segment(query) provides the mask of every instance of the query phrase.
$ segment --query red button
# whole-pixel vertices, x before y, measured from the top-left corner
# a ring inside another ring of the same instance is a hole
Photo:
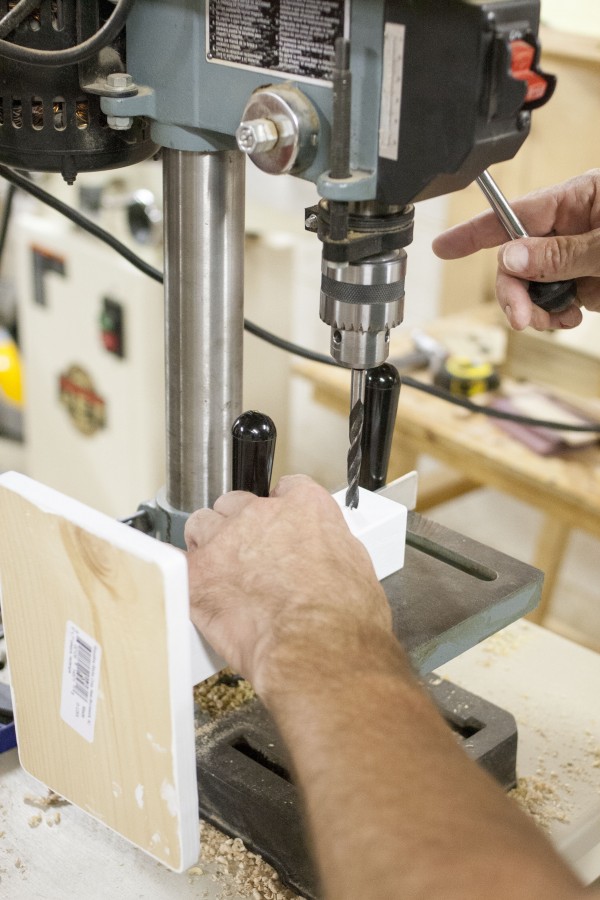
[[[536,48],[527,42],[522,40],[511,41],[511,73],[514,78],[527,82],[527,90],[525,98],[526,103],[539,100],[544,97],[548,87],[548,82],[544,77],[532,69],[536,52]]]

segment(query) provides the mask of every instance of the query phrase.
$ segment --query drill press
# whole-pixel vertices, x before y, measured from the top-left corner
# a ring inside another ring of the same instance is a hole
[[[295,175],[315,183],[322,201],[306,212],[306,225],[322,243],[321,317],[331,328],[332,358],[352,371],[348,506],[356,507],[367,373],[387,360],[390,330],[402,321],[407,246],[411,243],[415,202],[465,187],[490,165],[515,155],[530,128],[529,74],[537,79],[536,105],[551,93],[552,80],[538,70],[539,0],[353,0],[264,3],[251,0],[119,0],[116,7],[107,0],[66,0],[59,4],[40,4],[38,29],[23,22],[0,45],[3,67],[0,160],[16,167],[60,172],[71,182],[78,172],[125,165],[161,150],[164,171],[167,466],[165,491],[142,505],[154,535],[182,547],[184,523],[192,510],[210,505],[231,486],[232,424],[242,412],[244,156],[268,173]],[[527,611],[539,597],[540,573],[412,516],[404,571],[385,580],[397,632],[423,674]],[[524,42],[533,48],[531,68],[515,70],[514,55]],[[128,12],[126,34],[110,32],[111,18]],[[255,834],[243,835],[251,844],[274,857]]]
[[[184,520],[192,509],[209,505],[230,486],[231,423],[241,411],[244,153],[265,172],[289,173],[315,183],[322,200],[305,218],[323,244],[321,316],[330,327],[333,359],[352,370],[348,506],[356,506],[365,372],[387,359],[390,330],[402,320],[407,245],[412,241],[413,202],[465,187],[489,165],[514,155],[529,133],[531,109],[550,95],[554,82],[538,70],[539,0],[496,0],[492,2],[424,0],[418,4],[401,0],[339,0],[323,9],[318,2],[268,4],[222,0],[119,0],[114,15],[127,20],[127,32],[110,33],[111,2],[40,4],[34,29],[25,19],[3,40],[3,127],[0,136],[0,158],[9,165],[61,172],[69,182],[80,172],[137,162],[161,148],[164,166],[167,411],[167,469],[165,491],[149,505],[159,535],[181,545]],[[523,45],[530,46],[529,62],[523,69]],[[535,82],[535,100],[527,99],[530,82]]]

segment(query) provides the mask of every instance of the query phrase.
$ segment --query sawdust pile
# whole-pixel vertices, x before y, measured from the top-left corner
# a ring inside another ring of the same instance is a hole
[[[219,895],[219,900],[240,896],[252,900],[303,900],[299,896],[283,886],[275,870],[259,856],[247,850],[239,838],[233,839],[228,837],[208,823],[200,822],[201,852],[199,864],[188,870],[188,877],[209,875],[214,881],[224,877],[232,885],[232,889],[224,888]],[[203,895],[208,898],[208,891]]]
[[[569,812],[565,809],[555,785],[545,778],[528,776],[519,778],[516,787],[507,794],[536,822],[543,831],[549,831],[553,822],[560,822],[566,825],[570,820]]]
[[[303,900],[298,895],[283,886],[276,871],[260,856],[248,850],[239,838],[230,838],[212,825],[201,821],[200,826],[201,848],[199,863],[187,870],[188,878],[193,884],[196,878],[208,877],[214,882],[224,880],[226,885],[219,888],[218,900],[242,897],[251,900]],[[214,720],[244,705],[257,696],[249,683],[229,669],[225,669],[194,687],[194,701],[199,710]],[[212,723],[196,730],[197,735],[213,727]],[[208,899],[210,893],[206,890],[199,897]]]
[[[225,669],[194,687],[194,700],[198,707],[212,718],[216,718],[242,706],[256,696],[252,686],[240,676],[236,675],[229,669]]]

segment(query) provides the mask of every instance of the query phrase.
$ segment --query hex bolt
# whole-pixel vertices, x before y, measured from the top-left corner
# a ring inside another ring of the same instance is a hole
[[[122,90],[120,91],[130,90],[135,86],[132,75],[128,73],[114,72],[116,73],[111,73],[106,76],[106,85],[113,90]]]
[[[269,151],[276,145],[279,139],[279,133],[275,124],[271,119],[261,118],[242,122],[236,131],[236,137],[238,148],[243,152],[247,154],[262,153]]]

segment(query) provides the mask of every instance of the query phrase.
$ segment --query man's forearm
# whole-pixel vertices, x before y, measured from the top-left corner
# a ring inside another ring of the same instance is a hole
[[[296,674],[296,688],[285,677],[286,691],[279,691],[274,680],[265,697],[291,752],[327,900],[385,900],[398,897],[448,900],[534,898],[565,900],[583,895],[582,888],[534,825],[459,748],[446,725],[410,673],[404,655],[392,636],[380,633],[360,656],[361,671],[354,671],[352,658],[325,658],[327,640],[319,640],[320,648],[306,649]]]

